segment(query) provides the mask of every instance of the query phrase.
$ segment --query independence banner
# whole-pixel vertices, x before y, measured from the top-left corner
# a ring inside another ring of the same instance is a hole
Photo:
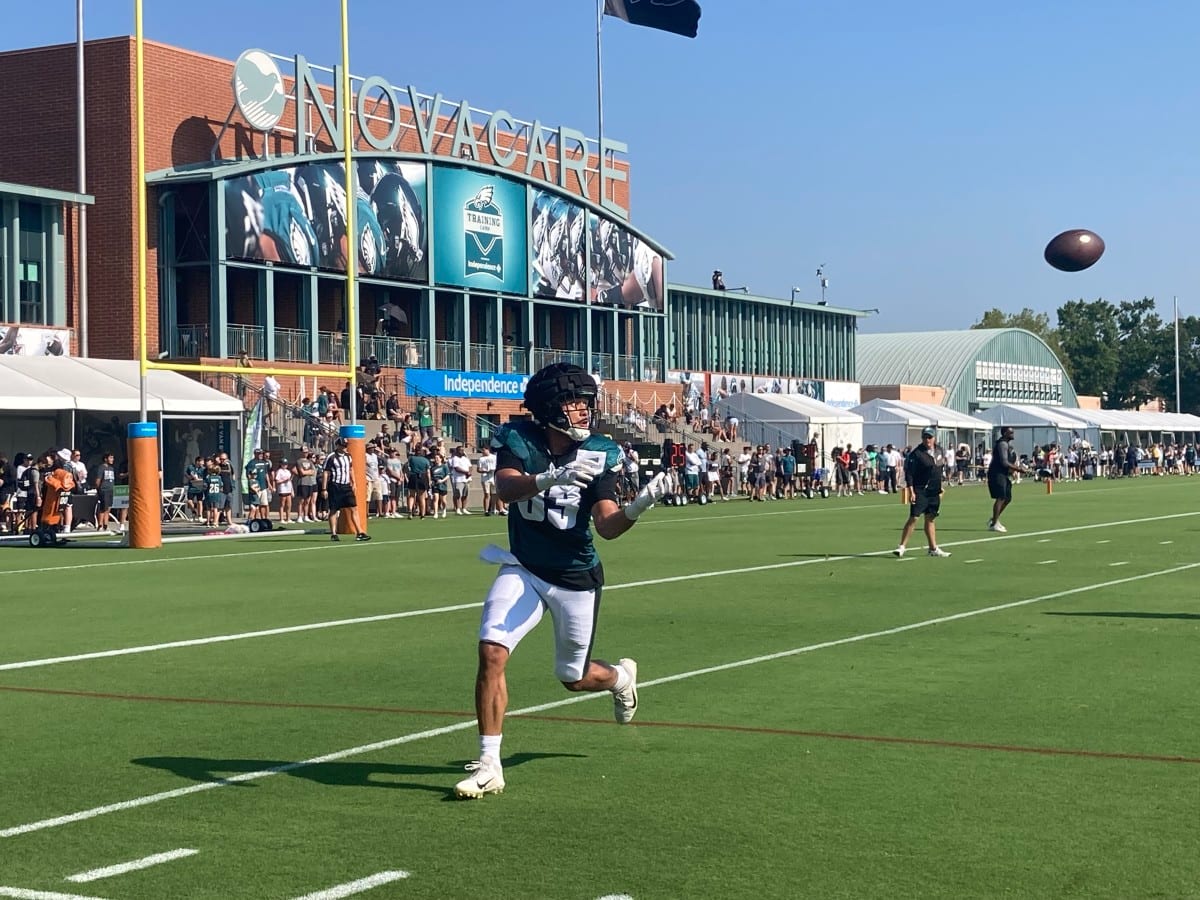
[[[698,23],[701,16],[701,8],[695,0],[605,0],[604,11],[606,15],[612,16],[633,24],[662,30],[688,37],[695,38],[698,32]]]

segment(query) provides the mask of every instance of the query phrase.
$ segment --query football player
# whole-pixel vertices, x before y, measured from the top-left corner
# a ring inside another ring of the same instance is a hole
[[[497,453],[496,492],[508,505],[509,552],[491,544],[480,557],[501,567],[484,603],[479,636],[475,697],[480,743],[480,757],[466,767],[470,775],[455,786],[458,798],[476,798],[503,791],[505,784],[500,755],[503,720],[507,705],[506,665],[512,651],[549,610],[554,626],[555,674],[568,691],[612,692],[616,722],[627,725],[637,712],[637,663],[624,657],[615,665],[590,657],[604,574],[593,543],[590,525],[607,541],[621,536],[664,495],[664,477],[653,478],[624,509],[619,505],[616,490],[621,454],[613,440],[590,433],[589,422],[597,391],[595,381],[579,366],[555,362],[532,376],[524,392],[524,404],[534,419],[503,425],[491,442]]]

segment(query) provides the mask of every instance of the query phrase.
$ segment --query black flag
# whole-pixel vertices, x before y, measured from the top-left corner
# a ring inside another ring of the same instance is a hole
[[[693,38],[697,35],[701,9],[696,0],[605,0],[604,9],[605,14],[622,19],[632,24],[654,28]]]

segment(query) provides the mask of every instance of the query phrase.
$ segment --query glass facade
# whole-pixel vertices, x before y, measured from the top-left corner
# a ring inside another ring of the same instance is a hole
[[[0,193],[0,322],[19,324],[66,326],[65,269],[62,208],[59,202],[33,199]]]
[[[658,379],[666,370],[664,360],[666,317],[656,310],[524,296],[360,275],[356,279],[359,342],[358,359],[374,355],[383,366],[526,374],[551,361],[567,360],[600,372],[605,379]],[[230,228],[227,185],[219,181],[173,185],[159,194],[159,260],[160,346],[181,358],[234,358],[244,351],[252,358],[276,362],[345,364],[348,356],[344,274],[326,268],[227,256],[228,241],[219,238]],[[428,252],[436,259],[436,244]]]
[[[696,289],[672,289],[669,294],[668,316],[672,341],[670,368],[678,370],[732,372],[754,375],[851,381],[855,380],[854,349],[857,317],[853,314],[731,292]]]

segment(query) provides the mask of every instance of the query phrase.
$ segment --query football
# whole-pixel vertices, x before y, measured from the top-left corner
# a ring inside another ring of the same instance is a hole
[[[1094,232],[1084,229],[1073,229],[1061,233],[1054,237],[1047,245],[1044,252],[1044,257],[1047,263],[1056,269],[1067,272],[1077,272],[1088,268],[1099,260],[1105,249],[1105,244],[1102,238]]]

